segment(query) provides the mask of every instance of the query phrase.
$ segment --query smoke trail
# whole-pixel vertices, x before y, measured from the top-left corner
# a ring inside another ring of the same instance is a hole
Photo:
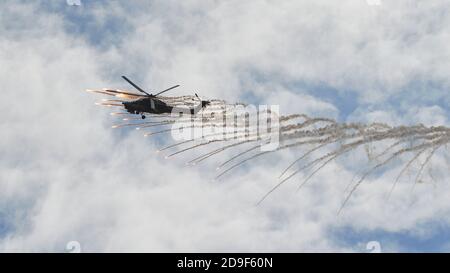
[[[311,170],[299,185],[299,189],[333,160],[360,147],[364,147],[371,167],[365,172],[361,176],[351,188],[344,199],[339,212],[343,209],[352,195],[367,177],[377,169],[402,156],[409,153],[414,153],[413,157],[404,163],[389,192],[389,197],[400,179],[411,166],[420,159],[422,155],[427,154],[416,175],[413,187],[417,184],[434,155],[440,148],[450,143],[450,128],[442,126],[434,127],[427,127],[423,125],[403,126],[394,127],[381,123],[362,124],[358,123],[339,123],[334,120],[326,118],[312,118],[304,114],[295,114],[279,117],[279,126],[275,129],[279,136],[279,145],[272,151],[257,151],[270,141],[271,133],[259,131],[257,126],[249,126],[246,114],[237,110],[248,105],[241,103],[230,104],[223,100],[210,100],[208,105],[193,114],[175,116],[170,113],[157,114],[153,113],[144,113],[151,120],[144,122],[137,122],[140,118],[134,118],[132,114],[125,112],[112,112],[111,116],[117,116],[128,123],[118,123],[113,128],[134,127],[141,129],[153,128],[178,124],[180,129],[192,130],[201,129],[201,134],[193,135],[189,138],[160,148],[158,152],[172,150],[166,157],[172,157],[183,153],[187,153],[201,147],[208,150],[187,162],[187,164],[197,164],[230,149],[241,149],[243,144],[252,143],[250,147],[240,151],[220,163],[217,169],[222,171],[216,176],[216,180],[236,168],[249,161],[268,154],[298,147],[309,146],[306,150],[285,168],[278,177],[279,181],[259,200],[258,205],[273,192],[296,175],[304,171]],[[110,107],[123,107],[122,102],[138,100],[148,96],[120,90],[103,89],[101,90],[85,90],[89,92],[116,97],[120,99],[104,99],[99,105]],[[157,97],[162,101],[170,106],[188,110],[199,105],[199,99],[194,96]],[[392,143],[375,155],[369,150],[369,145],[381,144],[383,141]],[[152,132],[145,132],[143,136],[152,136],[172,132],[173,127]],[[316,156],[311,160],[293,170],[294,166],[306,160],[310,156]],[[209,148],[222,142],[222,147]],[[340,146],[329,151],[329,146]],[[230,120],[234,120],[233,124],[226,123]],[[264,114],[257,110],[256,115]],[[181,145],[193,144],[188,147]]]

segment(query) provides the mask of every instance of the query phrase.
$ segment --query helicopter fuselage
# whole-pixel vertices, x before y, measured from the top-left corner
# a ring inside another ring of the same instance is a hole
[[[180,85],[176,85],[162,91],[161,91],[154,95],[150,94],[138,86],[126,77],[123,76],[121,77],[125,80],[139,91],[147,95],[146,97],[138,99],[134,101],[130,101],[122,102],[123,106],[129,113],[134,114],[142,115],[142,119],[145,119],[145,113],[156,114],[161,114],[165,113],[169,114],[174,113],[183,113],[187,112],[193,115],[203,108],[210,104],[210,101],[199,100],[201,102],[198,107],[195,107],[186,109],[184,108],[174,109],[175,107],[169,105],[163,101],[157,98],[157,96],[163,93],[178,87]],[[198,98],[197,94],[194,95]]]
[[[174,109],[175,107],[168,105],[161,100],[153,97],[146,98],[142,98],[134,101],[126,102],[122,102],[128,113],[142,115],[143,120],[145,117],[145,113],[156,114],[171,113],[178,112],[182,113],[187,112],[193,115],[197,113],[201,108],[205,107],[211,103],[208,101],[203,101],[196,107],[185,109],[179,108],[181,109]]]

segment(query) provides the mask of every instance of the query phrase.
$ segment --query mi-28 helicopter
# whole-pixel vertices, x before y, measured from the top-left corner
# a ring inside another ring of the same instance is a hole
[[[122,102],[123,106],[129,113],[134,114],[141,115],[142,119],[145,119],[145,113],[155,114],[172,113],[174,110],[175,106],[168,105],[168,104],[158,97],[159,95],[175,88],[179,87],[181,85],[176,85],[159,92],[154,95],[149,93],[145,91],[130,80],[125,76],[121,77],[139,91],[145,94],[143,97],[133,101]],[[198,106],[188,109],[188,112],[192,115],[196,113],[201,109],[205,107],[210,104],[211,101],[201,100],[196,93],[195,95],[201,103]]]

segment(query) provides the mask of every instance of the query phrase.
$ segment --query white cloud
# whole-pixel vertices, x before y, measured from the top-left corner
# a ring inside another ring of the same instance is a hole
[[[264,158],[220,181],[212,182],[214,164],[206,162],[205,166],[186,168],[179,160],[167,161],[154,153],[155,144],[134,132],[120,133],[109,128],[111,120],[106,112],[93,106],[94,98],[81,90],[105,86],[126,87],[117,77],[121,74],[135,75],[153,90],[165,87],[176,81],[184,86],[177,93],[198,93],[206,97],[240,100],[251,94],[260,99],[279,103],[282,111],[334,116],[339,112],[336,107],[302,90],[290,90],[287,83],[304,82],[324,85],[354,93],[364,104],[380,104],[416,80],[429,80],[448,87],[448,24],[445,14],[450,9],[444,0],[415,4],[410,1],[384,2],[380,7],[368,6],[365,1],[311,2],[232,1],[206,4],[202,1],[141,3],[133,15],[127,13],[130,9],[119,2],[85,5],[83,12],[95,14],[95,25],[105,25],[108,18],[116,16],[130,26],[129,32],[104,36],[111,45],[99,48],[80,34],[71,34],[71,25],[64,16],[38,9],[36,4],[18,4],[9,0],[0,5],[0,80],[4,89],[0,107],[1,120],[0,209],[0,221],[11,227],[0,239],[0,250],[43,251],[63,251],[66,243],[72,240],[80,241],[84,250],[103,251],[248,251],[350,250],[336,244],[330,230],[343,226],[391,231],[414,230],[422,222],[448,219],[446,195],[448,178],[444,170],[436,172],[442,181],[439,192],[434,192],[428,184],[419,184],[416,192],[409,194],[407,183],[400,184],[389,203],[383,199],[399,169],[390,170],[381,178],[370,179],[358,190],[341,217],[336,214],[354,173],[339,162],[330,164],[296,195],[295,191],[301,176],[282,187],[260,206],[253,206],[274,184],[279,171],[298,155],[298,150],[288,151],[274,158]],[[437,106],[422,107],[418,101],[407,116],[399,119],[396,109],[378,114],[362,111],[363,120],[421,122],[431,125],[448,123],[444,110]],[[433,165],[445,169],[444,155],[439,155]],[[447,91],[434,91],[438,97]]]

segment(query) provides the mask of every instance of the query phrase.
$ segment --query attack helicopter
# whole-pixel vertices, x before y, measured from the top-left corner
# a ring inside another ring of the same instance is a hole
[[[122,102],[123,106],[128,112],[132,114],[141,115],[142,119],[146,118],[145,113],[153,114],[169,114],[174,112],[175,107],[168,104],[158,97],[161,94],[171,90],[180,86],[181,85],[175,85],[171,87],[161,91],[154,95],[147,92],[141,88],[125,76],[121,77],[137,90],[145,95],[140,98],[133,101],[128,101]],[[201,100],[197,94],[195,93],[196,98],[200,101],[199,105],[191,108],[188,108],[188,112],[193,115],[203,108],[204,108],[212,102],[205,100]]]

